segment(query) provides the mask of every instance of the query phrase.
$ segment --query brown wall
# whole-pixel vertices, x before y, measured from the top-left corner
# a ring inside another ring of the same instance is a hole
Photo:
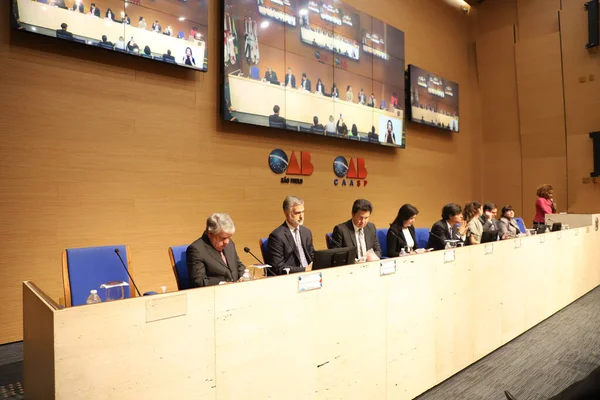
[[[590,182],[589,175],[593,168],[592,141],[587,134],[600,129],[600,118],[595,111],[600,100],[596,78],[600,72],[600,57],[596,51],[587,51],[584,46],[587,41],[587,14],[583,7],[585,0],[566,2],[542,0],[517,0],[511,1],[487,1],[477,8],[478,22],[477,55],[482,103],[484,153],[487,158],[482,170],[484,178],[484,198],[502,199],[502,203],[512,203],[530,226],[535,212],[536,187],[544,182],[555,186],[555,197],[560,212],[587,213],[600,211],[600,185]]]
[[[21,339],[21,280],[31,279],[57,300],[62,294],[60,253],[64,248],[125,243],[130,246],[133,269],[141,291],[156,290],[164,284],[172,291],[176,287],[167,256],[167,246],[189,243],[201,235],[206,217],[214,211],[229,212],[238,227],[234,239],[240,248],[247,245],[258,251],[256,243],[284,220],[280,205],[285,195],[296,194],[306,199],[307,226],[313,230],[316,248],[324,248],[324,234],[349,217],[352,201],[363,196],[374,202],[373,222],[382,228],[392,221],[402,203],[409,202],[420,208],[417,226],[429,226],[439,218],[441,205],[452,200],[461,203],[481,197],[479,153],[480,122],[474,47],[470,38],[470,18],[440,1],[406,0],[402,2],[348,0],[350,4],[406,31],[406,62],[424,66],[460,84],[461,132],[453,135],[416,125],[408,125],[406,151],[340,140],[223,123],[218,115],[220,60],[215,42],[220,44],[218,1],[209,2],[209,72],[205,74],[20,32],[12,32],[6,24],[0,25],[0,106],[3,116],[0,120],[0,218],[2,222],[0,266],[2,317],[0,344]],[[315,173],[300,186],[283,185],[267,166],[267,156],[273,148],[311,152]],[[368,187],[333,187],[332,160],[339,155],[366,158]],[[8,17],[8,2],[0,2],[0,16]],[[253,260],[242,252],[241,259],[249,265]]]

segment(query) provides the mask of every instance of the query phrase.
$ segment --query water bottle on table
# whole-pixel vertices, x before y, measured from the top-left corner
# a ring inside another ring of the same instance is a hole
[[[101,303],[101,299],[99,295],[97,294],[97,290],[90,290],[90,294],[87,299],[86,304],[90,304]]]
[[[252,278],[250,274],[249,269],[245,269],[243,274],[241,278],[241,281],[248,281],[252,280]]]

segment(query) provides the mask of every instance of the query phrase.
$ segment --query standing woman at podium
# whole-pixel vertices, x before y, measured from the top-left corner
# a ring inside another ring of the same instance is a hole
[[[533,227],[534,229],[541,225],[545,225],[545,214],[552,214],[556,213],[556,205],[553,199],[553,187],[548,184],[543,184],[537,188],[537,194],[538,198],[535,203],[536,213],[534,218]]]

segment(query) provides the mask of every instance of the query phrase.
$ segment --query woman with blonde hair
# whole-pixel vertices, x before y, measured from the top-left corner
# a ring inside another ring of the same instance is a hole
[[[463,215],[464,221],[468,224],[467,241],[468,244],[480,244],[483,232],[483,226],[480,220],[483,210],[481,203],[475,201],[466,204],[463,211]]]
[[[535,204],[536,212],[533,223],[533,227],[536,228],[540,225],[545,225],[545,214],[552,214],[556,213],[556,205],[553,199],[553,187],[548,184],[543,184],[537,188],[537,194],[538,198]]]

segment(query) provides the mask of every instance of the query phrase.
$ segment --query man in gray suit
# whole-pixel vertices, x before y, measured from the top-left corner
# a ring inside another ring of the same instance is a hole
[[[380,245],[377,238],[376,227],[373,223],[368,222],[373,209],[372,205],[368,200],[362,199],[357,199],[352,206],[352,218],[346,222],[335,226],[332,236],[332,248],[351,247],[357,247],[357,252],[358,256],[361,261],[367,261],[367,252],[372,249],[379,259],[382,255]]]
[[[193,287],[202,287],[206,286],[217,285],[221,282],[235,282],[239,280],[244,273],[245,267],[240,260],[236,251],[235,245],[231,238],[235,232],[235,227],[231,218],[227,214],[221,213],[215,213],[208,218],[206,224],[206,229],[201,238],[192,243],[187,250],[187,266],[190,279]]]

